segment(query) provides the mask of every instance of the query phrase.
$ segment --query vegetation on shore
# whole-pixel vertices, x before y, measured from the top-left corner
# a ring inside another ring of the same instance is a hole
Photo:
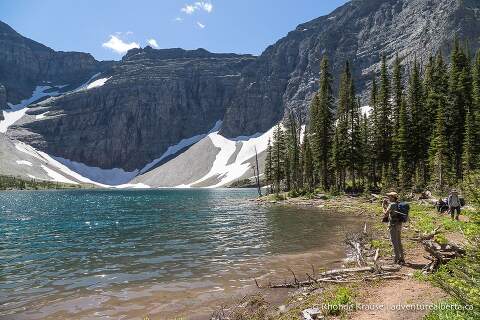
[[[0,190],[34,190],[57,189],[76,189],[81,188],[86,186],[84,185],[77,185],[57,182],[32,179],[30,180],[17,177],[0,175]],[[91,185],[87,187],[92,187]]]

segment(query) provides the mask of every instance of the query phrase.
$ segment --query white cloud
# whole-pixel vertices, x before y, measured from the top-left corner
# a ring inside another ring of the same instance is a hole
[[[181,11],[187,14],[189,14],[189,15],[194,13],[198,8],[194,5],[185,5],[182,9],[181,7]]]
[[[117,36],[113,35],[110,35],[110,39],[106,42],[102,44],[102,47],[110,49],[114,51],[119,54],[123,54],[127,52],[129,50],[135,48],[140,48],[139,44],[135,42],[131,42],[129,43],[125,42]]]
[[[202,22],[197,22],[197,26],[202,29],[203,29],[207,26],[201,23]]]
[[[154,48],[159,48],[158,44],[156,40],[152,38],[153,39],[150,39],[147,41],[150,46]]]
[[[179,17],[177,17],[173,20],[177,22],[182,22],[183,20],[183,18]]]
[[[192,4],[186,4],[183,8],[182,6],[181,11],[189,15],[193,14],[194,12],[198,10],[202,10],[208,13],[209,13],[213,11],[213,5],[211,2],[205,1],[198,1]]]
[[[203,1],[199,1],[201,2],[196,2],[195,5],[196,6],[201,9],[209,13],[212,12],[213,8],[213,7],[212,3]]]

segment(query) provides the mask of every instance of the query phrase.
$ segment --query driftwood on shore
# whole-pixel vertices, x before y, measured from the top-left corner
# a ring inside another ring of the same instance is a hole
[[[373,266],[350,268],[336,269],[323,272],[319,274],[316,277],[306,273],[307,279],[303,281],[299,281],[297,277],[293,272],[293,281],[274,284],[270,283],[268,285],[269,288],[298,288],[320,283],[349,283],[367,281],[371,281],[381,279],[402,279],[402,276],[393,273],[400,270],[401,266],[397,265],[384,265],[382,266]],[[260,288],[257,280],[255,280],[256,285]]]
[[[437,269],[440,265],[444,264],[453,259],[459,257],[463,256],[466,250],[452,243],[440,244],[432,239],[427,239],[422,241],[422,244],[425,249],[430,255],[430,257],[425,257],[431,262],[423,268],[423,271],[431,272]]]

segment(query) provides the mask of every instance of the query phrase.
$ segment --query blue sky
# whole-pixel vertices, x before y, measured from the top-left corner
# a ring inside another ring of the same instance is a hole
[[[56,50],[89,52],[99,60],[113,59],[118,60],[128,48],[150,44],[162,48],[180,47],[188,49],[204,48],[213,52],[228,52],[260,54],[266,47],[285,35],[299,24],[329,13],[348,0],[208,0],[204,1],[188,0],[65,0],[0,0],[0,19],[25,36],[42,43]]]

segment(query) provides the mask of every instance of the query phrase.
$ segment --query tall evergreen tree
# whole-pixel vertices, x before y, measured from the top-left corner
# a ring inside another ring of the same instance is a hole
[[[345,190],[346,186],[347,168],[350,162],[350,152],[351,150],[349,140],[350,112],[353,108],[352,103],[353,96],[352,98],[353,83],[350,69],[348,60],[341,77],[338,95],[339,99],[336,116],[336,124],[333,151],[333,163],[335,171],[336,187],[339,190]],[[355,104],[355,100],[353,100],[353,104]]]
[[[302,146],[302,156],[303,184],[308,192],[313,192],[314,188],[314,171],[313,158],[312,151],[310,146],[309,137],[307,131],[305,131]]]
[[[412,174],[411,170],[410,151],[410,144],[409,133],[410,123],[408,115],[407,104],[404,98],[400,105],[398,130],[396,138],[397,154],[398,182],[401,190],[408,190],[411,186]]]
[[[295,191],[299,191],[300,181],[299,182],[300,174],[300,145],[299,140],[300,142],[300,130],[299,132],[300,127],[296,118],[293,112],[290,112],[288,118],[286,126],[286,137],[287,159],[287,165],[290,167],[285,169],[289,174],[289,178],[287,182],[287,188]]]
[[[471,111],[473,118],[473,129],[472,129],[474,145],[473,146],[473,161],[475,164],[475,169],[480,169],[480,48],[476,55],[472,73],[472,100]]]
[[[451,171],[451,167],[450,152],[448,148],[448,144],[445,113],[446,115],[445,105],[438,105],[433,137],[430,146],[430,156],[431,178],[432,185],[436,190],[445,191],[451,179],[450,175]]]
[[[282,183],[285,177],[285,142],[284,133],[279,123],[275,129],[273,134],[272,155],[272,173],[274,185],[274,190],[277,194],[281,191]]]
[[[265,170],[265,180],[266,184],[270,186],[269,188],[271,193],[273,190],[273,185],[272,187],[273,181],[273,165],[272,148],[271,141],[269,137],[266,151]]]
[[[391,89],[390,80],[387,68],[386,57],[384,54],[382,57],[380,79],[380,87],[378,97],[378,115],[379,137],[379,146],[378,155],[379,165],[381,166],[382,178],[382,183],[384,187],[388,187],[392,183],[392,178],[390,168],[391,159],[392,131],[393,127],[391,113],[392,115],[391,100]]]
[[[425,186],[427,182],[428,176],[427,166],[428,162],[428,139],[427,141],[429,119],[425,109],[423,89],[422,81],[420,73],[420,67],[416,59],[415,59],[409,80],[408,95],[408,103],[412,119],[411,123],[412,137],[414,137],[410,140],[411,154],[411,160],[413,161],[413,165],[417,186]]]
[[[463,154],[463,148],[465,128],[465,115],[470,106],[471,100],[471,84],[470,65],[467,56],[461,47],[459,41],[456,40],[451,54],[449,74],[449,102],[446,114],[447,122],[447,135],[449,138],[449,148],[453,155],[455,180],[461,179],[463,166],[462,160]]]
[[[393,115],[392,113],[393,123],[392,153],[392,159],[391,168],[395,181],[399,179],[397,177],[398,173],[398,159],[400,155],[399,135],[400,121],[400,113],[401,105],[403,101],[403,90],[402,67],[401,62],[399,57],[397,53],[395,60],[393,70],[392,80],[393,86]]]
[[[315,176],[317,176],[321,187],[327,191],[330,187],[330,160],[332,153],[333,129],[334,125],[333,114],[333,105],[332,78],[329,69],[328,57],[323,57],[321,64],[321,69],[319,89],[313,100],[311,107],[310,133],[312,138],[310,142],[312,147],[316,172]]]
[[[378,105],[378,91],[375,74],[373,75],[370,96],[370,100],[369,105],[371,109],[371,116],[370,114],[371,121],[369,121],[370,125],[371,143],[371,161],[369,170],[371,178],[372,188],[377,190],[379,179],[379,172],[381,171],[380,156],[380,151],[382,139],[381,140],[380,117],[380,111]]]

